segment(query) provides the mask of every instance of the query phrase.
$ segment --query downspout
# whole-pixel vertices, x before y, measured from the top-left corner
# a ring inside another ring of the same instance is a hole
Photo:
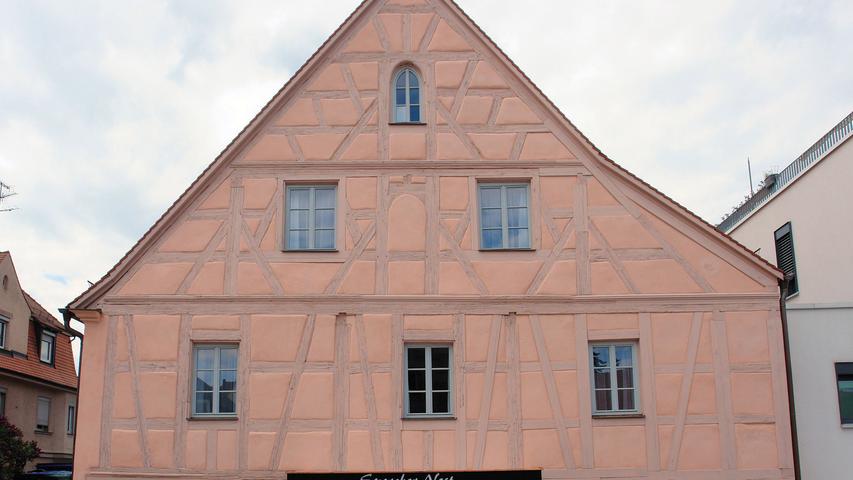
[[[793,387],[789,337],[786,305],[786,301],[789,283],[793,278],[793,274],[787,273],[783,280],[779,280],[780,292],[780,309],[785,359],[785,366],[791,430],[792,448],[795,480],[802,480],[801,475],[796,417]]]
[[[72,444],[72,476],[75,461],[78,425],[78,418],[80,410],[80,382],[82,374],[82,363],[84,343],[84,335],[70,326],[71,319],[79,320],[70,309],[66,308],[59,309],[59,310],[63,317],[63,321],[66,330],[76,337],[80,339],[81,343],[80,350],[80,355],[79,372],[77,372],[77,392],[75,405],[74,432]]]

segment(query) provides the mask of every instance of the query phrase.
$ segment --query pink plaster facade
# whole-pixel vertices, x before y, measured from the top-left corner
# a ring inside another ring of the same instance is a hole
[[[453,3],[442,0],[366,1],[111,272],[69,306],[85,323],[75,478],[285,477],[286,472],[374,472],[542,469],[545,478],[792,479],[792,460],[776,271],[607,159],[579,133]],[[403,345],[423,342],[453,344],[453,419],[403,419]],[[190,419],[191,357],[193,343],[239,344],[237,418],[225,420]],[[496,180],[530,184],[531,250],[482,251],[479,244],[477,184]],[[616,340],[637,344],[640,415],[606,417],[592,415],[589,343]],[[283,249],[284,190],[291,184],[337,185],[336,251],[290,252]],[[391,76],[403,64],[416,68],[423,81],[423,125],[388,124]]]

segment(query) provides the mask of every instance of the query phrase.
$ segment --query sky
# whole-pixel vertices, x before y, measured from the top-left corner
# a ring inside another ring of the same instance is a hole
[[[2,206],[18,209],[0,214],[0,250],[11,250],[22,286],[54,313],[114,265],[360,2],[356,0],[146,1],[115,0],[41,1],[0,0],[0,179],[18,192]],[[756,184],[766,172],[783,168],[853,109],[853,1],[690,1],[458,0],[460,5],[590,139],[612,159],[715,225],[750,191],[745,160],[750,157]]]

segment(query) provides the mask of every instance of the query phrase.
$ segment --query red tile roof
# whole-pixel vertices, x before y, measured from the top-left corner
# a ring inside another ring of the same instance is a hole
[[[54,366],[40,362],[38,350],[36,322],[29,322],[27,354],[26,358],[15,356],[9,356],[5,354],[0,354],[0,371],[4,370],[9,371],[67,387],[77,390],[77,375],[75,369],[70,337],[63,332],[57,332],[56,338]]]
[[[9,252],[7,251],[0,251],[0,262],[1,262],[6,259],[5,258],[9,256]]]
[[[22,292],[29,307],[33,318],[44,326],[57,329],[64,329],[64,325],[43,307],[32,297],[27,292],[22,290]]]

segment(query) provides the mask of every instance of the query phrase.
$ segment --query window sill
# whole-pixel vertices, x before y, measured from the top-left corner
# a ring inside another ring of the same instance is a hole
[[[426,421],[434,420],[456,420],[456,416],[452,414],[447,415],[434,415],[412,416],[403,416],[402,420],[406,421],[417,420],[428,420]]]
[[[534,248],[495,248],[487,249],[481,248],[477,251],[484,252],[533,252],[537,250]]]
[[[391,126],[423,126],[427,125],[426,123],[422,122],[389,122],[390,127]]]
[[[237,421],[238,417],[235,415],[211,415],[209,416],[192,416],[187,418],[188,421]]]
[[[49,431],[44,431],[36,430],[33,432],[37,435],[46,435],[48,436],[53,434],[53,432]]]
[[[795,298],[800,295],[800,291],[798,291],[785,297],[786,302],[787,301]]]
[[[337,249],[285,249],[281,251],[284,253],[319,253],[317,252],[324,253],[336,253],[340,251]]]
[[[592,414],[592,419],[624,419],[641,418],[645,418],[645,415],[641,413],[631,412],[629,413],[602,413]]]
[[[853,430],[853,423],[850,423],[846,424],[841,424],[841,428],[847,430]]]

